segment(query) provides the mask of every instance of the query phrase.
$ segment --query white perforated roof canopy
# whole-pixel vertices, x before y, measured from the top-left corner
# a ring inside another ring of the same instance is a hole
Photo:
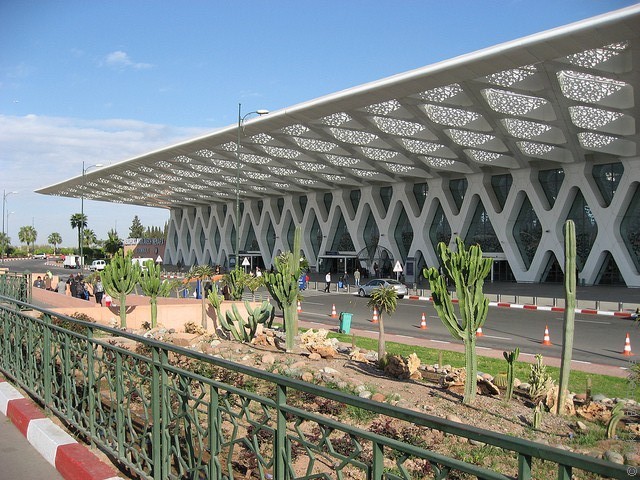
[[[37,193],[166,208],[174,208],[232,201],[236,194],[236,177],[240,161],[240,196],[253,198],[420,180],[442,176],[457,177],[487,169],[501,173],[536,163],[546,167],[584,161],[586,155],[635,158],[639,153],[636,120],[639,114],[637,100],[640,83],[640,4],[597,17],[339,92],[245,121],[238,157],[236,124],[207,135],[105,167],[71,179],[36,191]]]

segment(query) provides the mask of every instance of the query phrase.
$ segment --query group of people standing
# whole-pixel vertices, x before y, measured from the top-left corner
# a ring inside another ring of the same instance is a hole
[[[104,288],[99,273],[96,277],[93,284],[86,281],[82,274],[78,273],[77,275],[70,275],[65,284],[63,284],[65,289],[64,291],[66,295],[86,300],[89,300],[91,296],[95,296],[96,303],[102,305],[102,301],[104,294]]]

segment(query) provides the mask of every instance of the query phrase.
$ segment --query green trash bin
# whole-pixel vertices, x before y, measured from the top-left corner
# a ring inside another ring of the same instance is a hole
[[[350,333],[352,314],[350,313],[345,312],[341,312],[339,318],[339,332],[347,334]]]

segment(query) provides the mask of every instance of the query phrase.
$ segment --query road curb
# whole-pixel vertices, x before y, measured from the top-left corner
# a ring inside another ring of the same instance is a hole
[[[505,308],[548,311],[559,312],[565,312],[565,307],[544,306],[531,304],[519,304],[504,302],[498,302],[490,301],[489,306]],[[609,316],[614,316],[626,318],[633,317],[633,314],[628,312],[613,311],[607,310],[585,309],[576,308],[573,312],[580,314],[591,314]],[[418,300],[433,303],[432,297],[410,295],[410,296],[405,297],[411,300]],[[452,299],[453,303],[457,303],[458,299]]]
[[[81,444],[45,415],[43,411],[31,400],[25,397],[0,375],[0,412],[10,419],[36,450],[67,480],[125,480],[118,476],[114,468],[103,462],[88,449],[85,445]]]

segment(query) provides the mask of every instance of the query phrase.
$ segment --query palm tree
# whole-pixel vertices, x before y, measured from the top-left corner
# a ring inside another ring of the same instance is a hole
[[[108,238],[104,244],[104,249],[107,254],[113,255],[118,252],[119,249],[123,248],[123,243],[114,229],[111,229],[108,233]]]
[[[10,246],[10,237],[5,233],[0,232],[0,250],[2,254],[3,258],[5,252],[8,251],[8,247]]]
[[[157,326],[157,297],[167,297],[171,290],[171,283],[167,280],[162,280],[162,274],[161,265],[156,265],[151,259],[144,263],[145,268],[141,272],[139,283],[142,289],[144,295],[150,297],[151,313],[151,327],[154,328]]]
[[[56,247],[57,245],[62,243],[62,239],[60,234],[56,232],[49,234],[48,241],[48,243],[52,245],[54,250],[53,253],[56,254]]]
[[[83,245],[86,246],[91,246],[96,244],[97,242],[97,237],[94,231],[91,229],[84,228],[83,231]]]
[[[395,312],[397,305],[397,294],[395,289],[391,286],[382,286],[373,290],[370,298],[367,304],[368,307],[377,309],[379,313],[379,319],[378,323],[379,327],[378,352],[378,361],[380,366],[382,366],[385,360],[386,347],[385,342],[383,316]]]
[[[210,265],[193,266],[187,274],[186,280],[190,281],[194,279],[200,282],[202,306],[201,321],[202,328],[207,328],[206,301],[206,296],[204,293],[204,280],[209,280],[213,277],[215,272]],[[217,326],[214,318],[214,331],[217,331]]]
[[[24,226],[20,228],[18,235],[20,241],[27,244],[27,254],[29,254],[29,245],[34,244],[37,238],[37,232],[34,227],[30,226]]]
[[[81,232],[87,225],[87,216],[80,213],[76,213],[71,216],[70,221],[72,229],[78,229],[78,250],[80,250],[81,244]]]

